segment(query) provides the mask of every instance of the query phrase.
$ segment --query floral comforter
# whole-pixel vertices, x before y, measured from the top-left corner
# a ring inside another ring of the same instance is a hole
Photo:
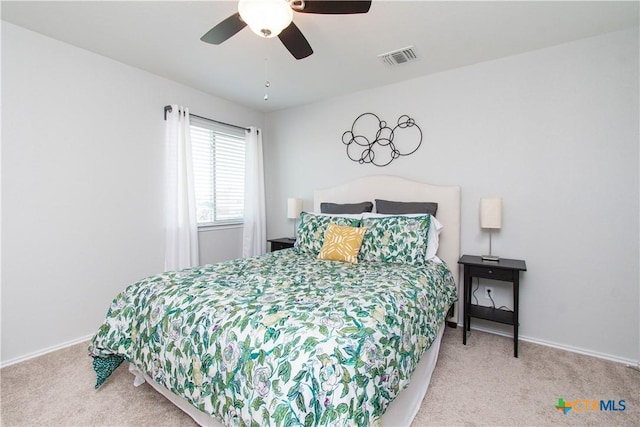
[[[115,298],[102,325],[89,348],[98,377],[97,388],[123,360],[129,361],[162,385],[225,424],[255,426],[370,425],[383,414],[387,406],[409,382],[411,374],[423,353],[431,344],[450,304],[457,298],[455,284],[445,264],[430,262],[419,268],[407,265],[374,263],[351,264],[320,260],[291,248],[252,258],[242,259],[149,277],[131,285]]]

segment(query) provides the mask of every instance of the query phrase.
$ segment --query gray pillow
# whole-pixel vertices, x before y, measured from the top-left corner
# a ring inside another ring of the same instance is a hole
[[[437,212],[438,204],[434,202],[400,202],[375,199],[377,213],[386,214],[418,214],[422,213],[426,214],[430,214],[435,217]]]
[[[365,202],[349,204],[341,204],[324,202],[320,204],[321,213],[338,214],[358,214],[366,212],[372,212],[373,208],[373,202]]]

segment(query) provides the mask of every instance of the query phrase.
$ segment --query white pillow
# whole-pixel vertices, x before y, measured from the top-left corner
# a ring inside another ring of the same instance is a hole
[[[426,260],[437,259],[436,255],[439,244],[439,235],[443,227],[443,226],[435,217],[431,215],[431,221],[427,237],[427,247],[425,257]],[[386,217],[395,216],[418,217],[430,214],[390,214],[368,213],[361,214],[362,218],[367,218]]]

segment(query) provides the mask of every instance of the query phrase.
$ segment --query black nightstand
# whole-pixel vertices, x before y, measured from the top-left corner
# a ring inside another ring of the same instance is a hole
[[[276,239],[269,239],[268,242],[270,242],[271,246],[271,252],[288,248],[293,248],[296,241],[296,239],[292,238],[278,238]]]
[[[519,272],[527,270],[525,260],[501,259],[497,262],[493,261],[483,261],[480,256],[464,255],[457,261],[464,266],[464,311],[463,342],[466,346],[466,334],[470,329],[471,317],[477,318],[513,325],[514,349],[514,357],[518,357],[518,327],[519,283]],[[513,311],[471,304],[472,294],[472,277],[489,279],[509,282],[513,283]]]

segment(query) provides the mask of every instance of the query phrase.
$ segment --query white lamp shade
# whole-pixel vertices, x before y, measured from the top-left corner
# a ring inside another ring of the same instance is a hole
[[[300,217],[300,213],[302,210],[302,199],[290,198],[288,198],[287,207],[287,215],[289,219],[297,219]]]
[[[288,2],[281,0],[240,0],[238,4],[238,11],[242,19],[250,28],[254,33],[262,37],[269,38],[275,37],[292,22],[293,14],[291,7]]]
[[[481,228],[490,229],[500,229],[502,225],[502,198],[480,198],[480,224]]]

